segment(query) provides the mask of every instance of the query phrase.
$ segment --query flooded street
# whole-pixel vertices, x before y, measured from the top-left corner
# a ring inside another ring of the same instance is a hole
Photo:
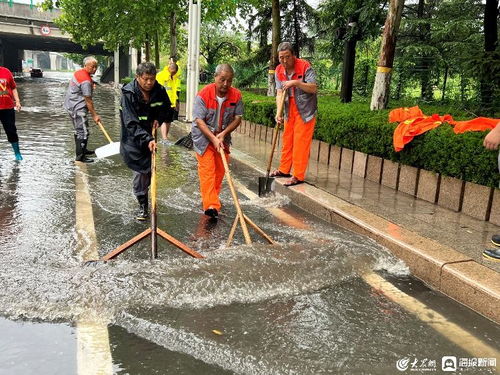
[[[205,259],[194,259],[159,238],[158,260],[150,261],[150,240],[142,241],[112,261],[83,267],[87,252],[95,248],[101,257],[148,228],[132,217],[138,203],[132,193],[132,172],[123,164],[119,155],[80,167],[75,166],[73,131],[69,117],[61,107],[70,73],[53,74],[46,78],[17,81],[23,109],[16,120],[24,161],[16,162],[3,131],[0,141],[0,374],[315,374],[395,374],[410,370],[442,373],[442,357],[471,358],[497,358],[500,341],[499,326],[421,284],[409,275],[407,267],[381,246],[367,238],[328,224],[297,209],[285,196],[255,198],[257,175],[234,167],[234,178],[251,192],[239,191],[243,211],[279,244],[271,247],[253,233],[254,245],[246,245],[239,228],[231,247],[224,246],[236,213],[226,183],[221,198],[223,206],[218,224],[209,223],[201,209],[196,160],[190,151],[170,144],[158,146],[158,227],[202,254]],[[108,86],[98,86],[94,101],[112,140],[119,140],[119,96]],[[90,127],[89,149],[106,144],[106,139],[95,124]],[[93,206],[90,216],[82,216],[78,192],[88,192]],[[373,283],[397,287],[396,301]],[[495,366],[476,367],[467,373],[495,373]],[[80,230],[80,222],[95,229],[95,238]],[[416,359],[420,370],[411,366]]]

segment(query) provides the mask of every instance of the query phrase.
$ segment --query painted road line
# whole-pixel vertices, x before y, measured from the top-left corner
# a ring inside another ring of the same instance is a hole
[[[367,273],[362,276],[365,282],[377,291],[381,291],[386,297],[404,308],[443,336],[448,340],[459,346],[476,357],[487,358],[500,358],[500,352],[496,349],[488,345],[475,336],[454,323],[447,320],[444,316],[428,307],[423,303],[400,290],[391,283],[375,273]]]
[[[76,322],[77,348],[77,366],[79,375],[112,375],[113,371],[107,324],[103,322],[88,321],[84,318]],[[76,205],[75,209],[77,240],[76,254],[83,262],[99,259],[97,248],[97,240],[94,223],[92,205],[89,189],[86,164],[77,161],[75,175],[76,197]],[[92,315],[90,311],[88,315]]]
[[[83,262],[100,259],[97,249],[97,240],[94,223],[91,199],[88,187],[87,168],[86,164],[77,162],[75,177],[76,195],[76,205],[75,209],[77,238],[77,247],[76,252]]]

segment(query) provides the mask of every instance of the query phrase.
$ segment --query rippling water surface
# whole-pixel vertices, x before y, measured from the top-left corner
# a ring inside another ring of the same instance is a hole
[[[382,374],[395,373],[395,361],[406,356],[440,359],[441,355],[471,356],[366,285],[360,275],[365,272],[378,272],[403,284],[420,298],[442,306],[459,321],[472,323],[477,335],[494,347],[500,343],[499,329],[465,309],[430,291],[410,278],[406,266],[371,240],[323,223],[294,208],[285,197],[251,200],[241,195],[242,206],[246,213],[280,244],[270,247],[260,240],[247,246],[238,230],[233,246],[226,248],[225,242],[235,214],[227,186],[222,193],[223,209],[217,226],[207,221],[201,211],[195,158],[187,150],[170,145],[160,145],[158,153],[158,226],[204,255],[206,259],[192,259],[160,239],[159,260],[149,260],[149,241],[144,241],[109,263],[83,267],[75,220],[76,192],[72,126],[62,107],[68,77],[56,75],[49,79],[19,81],[19,89],[24,108],[16,117],[24,161],[16,163],[3,133],[0,139],[0,298],[0,331],[9,333],[0,338],[0,362],[9,374],[57,374],[79,373],[77,340],[80,323],[90,321],[108,328],[112,361],[111,374],[157,374],[170,373],[203,374],[239,373],[244,374]],[[132,216],[137,204],[131,192],[131,171],[115,156],[89,165],[82,171],[88,180],[99,253],[103,255],[144,230],[146,225],[135,222]],[[118,139],[118,98],[110,87],[99,86],[95,98],[96,106],[113,139]],[[280,208],[301,220],[302,228],[290,227],[271,214],[269,208]],[[92,125],[89,146],[93,148],[106,144],[104,136]],[[235,170],[236,177],[245,185],[252,185],[257,176]],[[27,335],[42,349],[32,352]]]

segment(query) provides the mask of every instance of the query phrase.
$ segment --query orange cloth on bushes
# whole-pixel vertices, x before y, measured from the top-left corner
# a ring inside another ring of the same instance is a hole
[[[395,110],[390,111],[389,116],[389,122],[401,122],[406,120],[415,118],[420,117],[426,117],[418,106],[413,106],[415,107],[404,107],[393,109]]]
[[[434,114],[431,116],[424,116],[405,120],[398,125],[394,131],[393,136],[393,144],[396,152],[403,150],[404,146],[410,142],[413,138],[439,126],[446,121],[448,122],[453,120],[450,115],[441,116]]]
[[[220,154],[216,150],[214,146],[210,143],[207,147],[203,155],[195,154],[198,161],[198,171],[200,183],[200,189],[202,200],[203,210],[207,210],[209,208],[214,208],[218,211],[220,211],[221,205],[219,197],[225,172],[223,162]],[[229,163],[229,151],[225,152],[226,159]],[[226,151],[228,146],[226,144]]]
[[[293,166],[293,176],[302,181],[305,179],[305,174],[308,164],[311,144],[316,121],[316,117],[307,122],[303,121],[297,108],[294,97],[290,97],[288,118],[285,122],[284,130],[282,140],[283,143],[279,168],[280,171],[288,174]]]
[[[478,117],[472,120],[464,121],[449,121],[450,124],[454,126],[454,130],[455,134],[459,134],[463,133],[467,131],[482,131],[489,130],[495,128],[500,121],[500,119],[495,119],[482,117]]]

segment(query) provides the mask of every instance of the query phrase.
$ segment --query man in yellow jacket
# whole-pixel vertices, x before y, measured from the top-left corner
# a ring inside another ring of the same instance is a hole
[[[171,106],[174,111],[173,121],[178,119],[179,105],[180,83],[180,70],[178,66],[175,62],[170,62],[169,65],[164,67],[163,70],[156,75],[156,80],[166,89],[168,96],[170,100]],[[161,125],[160,129],[162,137],[162,143],[166,143],[166,141],[170,126],[170,123],[165,123]]]

